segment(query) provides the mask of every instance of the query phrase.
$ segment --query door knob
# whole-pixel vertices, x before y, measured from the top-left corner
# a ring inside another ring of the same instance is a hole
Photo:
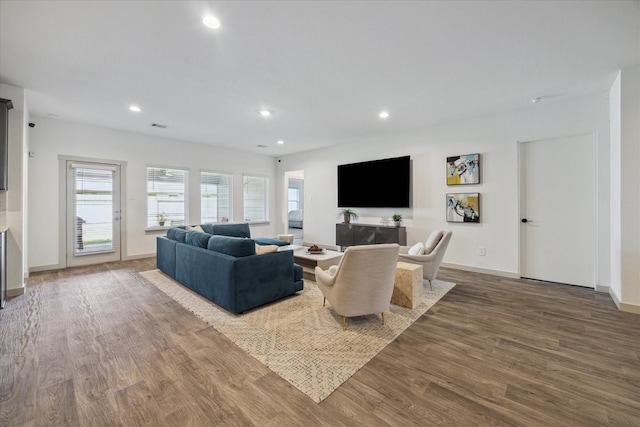
[[[525,218],[524,218],[520,221],[523,223],[527,223],[529,221]]]

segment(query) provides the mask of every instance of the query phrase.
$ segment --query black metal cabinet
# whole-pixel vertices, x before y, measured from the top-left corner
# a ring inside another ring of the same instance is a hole
[[[385,226],[379,225],[351,224],[340,223],[336,225],[336,245],[342,247],[373,244],[396,243],[400,245],[406,245],[406,227]]]

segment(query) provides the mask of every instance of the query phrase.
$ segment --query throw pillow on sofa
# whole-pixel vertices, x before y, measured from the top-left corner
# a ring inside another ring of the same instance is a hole
[[[201,226],[199,225],[195,226],[191,226],[187,225],[186,228],[187,231],[195,231],[203,233],[205,232]]]
[[[278,251],[279,246],[277,245],[262,245],[256,244],[255,247],[255,251],[257,255],[264,254]]]

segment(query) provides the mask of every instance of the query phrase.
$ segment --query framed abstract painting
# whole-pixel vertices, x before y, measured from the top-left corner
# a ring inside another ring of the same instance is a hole
[[[480,154],[468,154],[466,155],[462,155],[447,157],[447,185],[455,185],[476,184],[480,183]]]
[[[480,193],[448,193],[446,196],[446,218],[447,222],[472,223],[480,223]]]

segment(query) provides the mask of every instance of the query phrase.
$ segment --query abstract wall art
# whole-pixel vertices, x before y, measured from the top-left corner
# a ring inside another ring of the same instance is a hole
[[[474,223],[480,223],[480,193],[448,193],[446,196],[446,218],[447,222]]]
[[[476,184],[480,183],[480,154],[468,154],[466,155],[462,155],[447,157],[447,185],[455,185]]]

